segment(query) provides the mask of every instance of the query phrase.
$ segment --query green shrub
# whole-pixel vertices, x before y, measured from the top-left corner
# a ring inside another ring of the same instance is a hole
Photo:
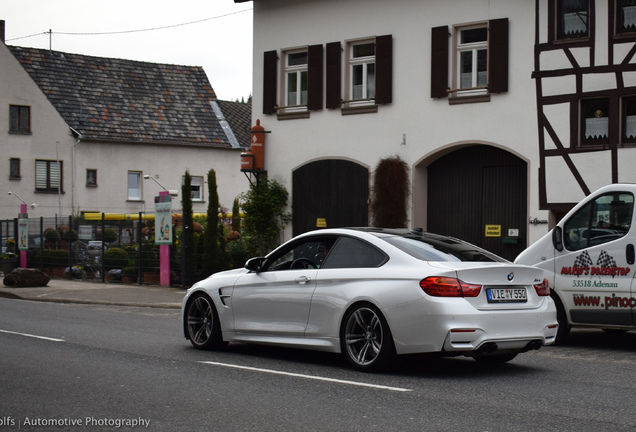
[[[128,265],[129,258],[127,253],[124,249],[113,247],[115,248],[110,248],[104,252],[104,267],[109,270],[112,269],[119,269],[124,267]]]
[[[49,228],[44,231],[44,236],[46,240],[51,242],[55,242],[60,240],[60,234],[57,230],[50,228]]]
[[[237,240],[229,242],[226,247],[227,252],[230,260],[230,264],[232,268],[240,268],[244,266],[246,261],[251,258],[246,240],[241,238]]]
[[[137,276],[138,274],[138,269],[135,267],[123,267],[121,272],[122,276]]]
[[[33,259],[35,264],[40,264],[40,258],[42,258],[42,267],[67,267],[69,264],[69,256],[70,252],[68,250],[62,249],[57,250],[45,249],[42,252],[39,248],[33,251]]]
[[[392,228],[402,228],[407,226],[408,217],[407,212],[408,199],[410,195],[409,180],[409,169],[407,164],[398,156],[385,158],[380,160],[375,170],[373,188],[373,196],[370,208],[371,217],[373,226],[377,227]]]
[[[106,243],[110,243],[114,242],[118,240],[118,236],[117,231],[111,228],[107,228],[104,231],[103,237],[101,232],[98,232],[96,238],[105,242]]]
[[[78,234],[76,230],[72,230],[64,229],[65,230],[58,231],[60,236],[60,239],[63,240],[67,241],[74,242],[78,240]]]

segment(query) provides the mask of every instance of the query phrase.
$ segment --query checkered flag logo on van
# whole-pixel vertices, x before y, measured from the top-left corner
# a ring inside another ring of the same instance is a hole
[[[602,267],[617,267],[616,263],[613,257],[609,255],[606,251],[602,250],[598,259],[596,265]]]
[[[590,254],[586,251],[585,251],[579,255],[575,260],[574,263],[574,267],[589,267],[593,265],[593,262],[589,255]]]

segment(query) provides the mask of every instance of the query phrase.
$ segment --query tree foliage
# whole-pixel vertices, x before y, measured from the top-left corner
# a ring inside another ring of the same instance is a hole
[[[387,228],[402,228],[406,227],[408,218],[407,213],[407,204],[410,193],[409,182],[409,169],[407,164],[399,156],[395,156],[381,159],[376,167],[375,171],[373,187],[373,197],[370,208],[371,212],[372,226]]]
[[[266,179],[256,184],[252,184],[249,191],[241,195],[242,207],[245,213],[242,233],[247,242],[251,252],[261,256],[265,255],[281,243],[281,233],[284,228],[291,220],[291,214],[285,211],[289,195],[285,187],[276,181],[270,181]]]
[[[204,232],[204,269],[210,271],[216,271],[220,270],[219,261],[219,230],[218,226],[219,222],[218,216],[219,206],[219,202],[217,186],[216,173],[214,169],[210,169],[207,176],[208,186],[208,198],[207,219],[206,228]]]
[[[183,237],[183,245],[185,248],[185,261],[186,271],[189,275],[194,267],[195,259],[194,223],[193,216],[193,208],[191,186],[192,177],[187,169],[185,175],[184,183],[182,187]]]

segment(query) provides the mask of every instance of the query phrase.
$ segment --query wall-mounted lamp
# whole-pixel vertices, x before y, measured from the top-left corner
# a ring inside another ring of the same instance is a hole
[[[164,187],[155,177],[148,175],[143,175],[144,179],[151,179],[156,183],[165,191],[170,192],[168,193],[172,196],[178,196],[178,191],[176,190],[169,190]]]
[[[19,195],[14,192],[10,191],[8,191],[8,195],[12,195],[19,199],[22,203],[26,205],[26,203]]]

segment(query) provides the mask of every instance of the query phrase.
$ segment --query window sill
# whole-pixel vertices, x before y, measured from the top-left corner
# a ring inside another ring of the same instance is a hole
[[[277,113],[277,119],[280,120],[285,120],[302,119],[309,118],[310,116],[310,112],[305,110],[303,111],[299,111],[281,112]]]
[[[9,134],[20,135],[32,135],[32,132],[30,131],[19,131],[11,130],[10,129]]]
[[[378,107],[377,103],[372,105],[365,105],[349,106],[341,108],[341,115],[354,115],[358,114],[377,113],[378,111]]]
[[[130,199],[130,198],[126,200],[126,202],[143,203],[146,201],[142,199]]]
[[[56,194],[60,193],[61,194],[65,194],[65,192],[64,191],[52,190],[37,190],[37,188],[34,192],[34,193],[39,194]]]
[[[21,180],[21,177],[9,177],[9,180],[12,181]]]
[[[449,105],[454,105],[470,103],[477,103],[490,102],[490,93],[484,94],[471,95],[461,96],[450,96],[448,99]]]
[[[89,188],[96,188],[99,186],[96,184],[86,184],[86,187]]]

